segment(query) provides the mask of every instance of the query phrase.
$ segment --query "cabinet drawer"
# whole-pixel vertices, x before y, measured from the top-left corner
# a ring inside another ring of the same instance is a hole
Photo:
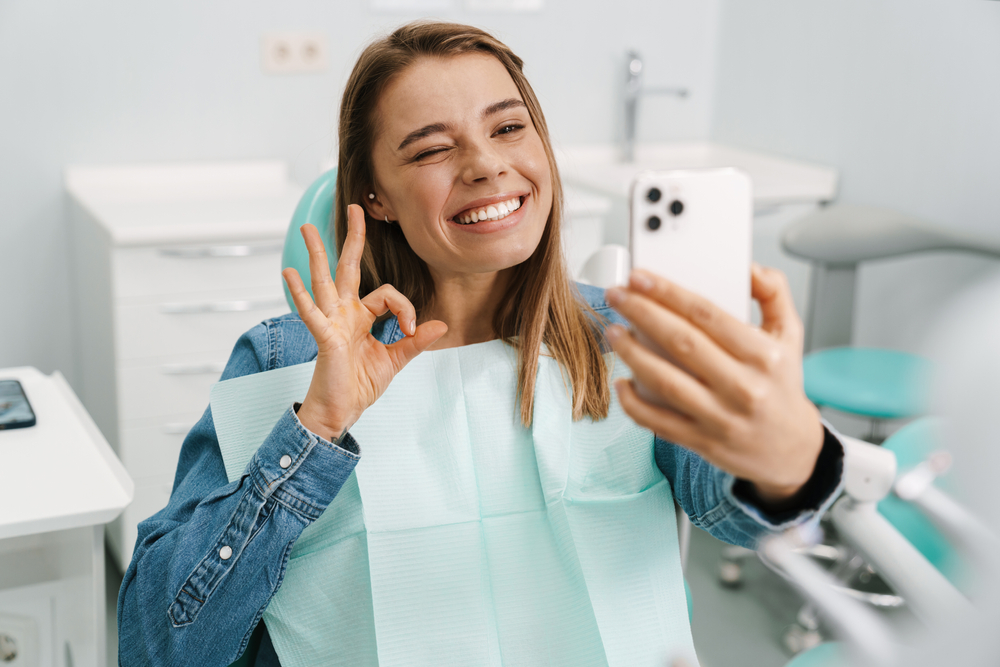
[[[113,294],[118,298],[177,293],[193,293],[247,287],[281,287],[280,269],[282,241],[276,240],[269,242],[237,243],[224,243],[213,245],[143,248],[117,248],[112,253]]]
[[[163,298],[151,303],[118,305],[115,312],[116,328],[116,357],[121,361],[140,359],[161,355],[165,353],[183,355],[221,349],[231,350],[240,335],[262,321],[289,312],[283,291],[273,288],[267,289],[243,290],[239,293],[213,293],[206,297]]]
[[[172,478],[175,473],[180,451],[185,437],[203,413],[197,412],[149,420],[127,422],[122,425],[119,437],[119,456],[132,478],[143,478],[168,475]]]
[[[202,413],[208,404],[210,389],[220,378],[231,350],[180,357],[168,357],[155,364],[118,368],[118,396],[119,418],[121,422],[186,413]]]

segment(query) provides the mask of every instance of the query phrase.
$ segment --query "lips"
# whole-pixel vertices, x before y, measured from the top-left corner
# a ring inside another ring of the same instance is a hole
[[[515,196],[492,204],[471,207],[454,216],[452,220],[458,224],[467,225],[483,221],[494,221],[503,219],[518,210],[524,201],[522,196]]]

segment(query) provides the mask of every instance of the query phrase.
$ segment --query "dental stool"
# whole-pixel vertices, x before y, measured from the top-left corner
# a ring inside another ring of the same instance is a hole
[[[894,211],[864,206],[835,205],[809,215],[788,226],[782,235],[782,245],[789,254],[813,262],[809,308],[805,319],[806,337],[803,369],[806,395],[817,405],[868,418],[871,422],[871,433],[864,439],[877,443],[882,440],[881,425],[886,420],[911,418],[925,413],[929,363],[916,355],[892,350],[850,347],[854,313],[854,300],[857,266],[862,262],[933,251],[961,251],[1000,258],[1000,240],[939,227]]]

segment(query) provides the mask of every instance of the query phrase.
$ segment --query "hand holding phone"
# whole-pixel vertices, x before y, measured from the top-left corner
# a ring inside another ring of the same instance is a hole
[[[825,437],[818,411],[804,394],[801,369],[803,330],[783,274],[770,268],[750,267],[750,184],[737,188],[741,176],[731,170],[731,195],[740,199],[727,201],[704,174],[643,175],[633,188],[632,233],[633,272],[628,286],[607,291],[607,302],[632,324],[632,332],[614,325],[605,332],[618,356],[633,370],[633,380],[615,383],[621,405],[629,416],[664,439],[685,446],[723,470],[752,483],[762,499],[778,506],[794,496],[811,476]],[[750,295],[760,304],[763,320],[761,328],[749,325]]]

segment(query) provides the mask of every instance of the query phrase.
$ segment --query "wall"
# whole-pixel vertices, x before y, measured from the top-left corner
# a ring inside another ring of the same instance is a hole
[[[74,376],[66,219],[61,173],[66,164],[271,157],[289,160],[296,180],[306,183],[332,153],[338,96],[355,57],[369,38],[416,16],[372,12],[366,2],[334,2],[317,0],[139,3],[122,0],[96,0],[84,3],[49,0],[0,0],[0,286],[0,368],[25,364]],[[618,0],[546,0],[543,11],[524,14],[476,13],[458,9],[439,16],[489,28],[523,57],[557,143],[612,142],[620,125],[619,96],[626,48],[638,48],[646,57],[650,85],[680,84],[693,90],[689,101],[650,100],[640,121],[640,135],[648,139],[706,138],[709,131],[717,1],[713,0]],[[276,30],[322,30],[328,34],[331,66],[326,73],[281,77],[260,72],[260,34]]]
[[[892,207],[944,225],[1000,235],[1000,2],[977,0],[726,0],[721,6],[713,135],[717,140],[836,166],[841,172],[841,201]],[[865,265],[860,272],[855,328],[855,342],[918,350],[928,324],[940,316],[942,303],[999,262],[952,254],[909,258]]]

